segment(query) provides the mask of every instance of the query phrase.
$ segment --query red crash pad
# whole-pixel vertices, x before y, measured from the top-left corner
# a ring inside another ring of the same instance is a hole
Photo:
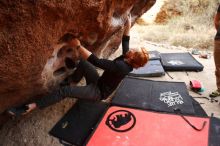
[[[88,142],[86,146],[207,146],[208,144],[209,118],[194,117],[190,116],[185,116],[196,128],[201,128],[205,120],[206,121],[206,125],[201,131],[197,131],[190,126],[180,115],[151,112],[135,109],[125,108],[114,106],[109,108],[109,109],[106,113]]]

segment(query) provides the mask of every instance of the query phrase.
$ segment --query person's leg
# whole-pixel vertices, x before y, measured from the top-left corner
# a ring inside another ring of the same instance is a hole
[[[66,97],[78,98],[79,99],[97,100],[101,98],[100,91],[98,87],[97,86],[97,82],[99,78],[98,72],[97,72],[95,67],[90,63],[88,61],[82,60],[81,60],[77,67],[77,69],[72,76],[72,82],[79,82],[83,76],[85,77],[87,85],[85,86],[64,86],[60,87],[60,89],[52,91],[51,93],[46,96],[37,100],[36,102],[38,107],[42,108],[53,104],[60,101]]]
[[[62,100],[67,97],[82,99],[93,100],[97,100],[101,99],[101,93],[98,87],[97,86],[97,82],[99,78],[98,72],[97,72],[95,67],[90,63],[87,61],[81,60],[76,71],[73,75],[72,77],[73,77],[72,81],[77,83],[84,76],[88,85],[84,86],[64,86],[60,87],[60,89],[52,91],[47,95],[34,101],[33,103],[36,103],[37,107],[42,108],[43,108],[56,103]]]
[[[86,83],[87,85],[91,83],[95,83],[97,82],[99,77],[98,72],[97,72],[95,67],[92,64],[85,60],[80,60],[79,64],[78,64],[76,69],[73,74],[72,74],[66,78],[65,79],[60,85],[62,86],[66,86],[71,84],[69,83],[76,83],[80,82],[80,81],[84,76],[86,80]]]
[[[97,82],[99,77],[98,72],[97,72],[95,67],[92,64],[85,60],[81,60],[78,65],[77,68],[72,75],[68,76],[64,81],[64,83],[68,83],[63,85],[69,85],[71,82],[78,83],[82,78],[84,76],[86,80],[86,83],[87,85],[91,83],[95,83]]]
[[[216,41],[215,40],[214,53],[214,58],[216,70],[215,69],[216,81],[218,91],[220,91],[220,40]]]
[[[98,100],[101,98],[101,94],[99,89],[96,84],[88,84],[90,85],[82,86],[66,86],[62,87],[58,90],[56,90],[52,92],[46,96],[43,97],[36,100],[36,103],[39,108],[43,108],[58,102],[62,100],[66,97],[82,99],[93,100]]]
[[[78,66],[79,70],[80,73],[85,77],[86,81],[86,83],[87,85],[91,83],[97,83],[98,79],[99,79],[99,75],[94,65],[93,65],[89,62],[85,60],[81,60]]]
[[[215,68],[215,72],[216,80],[217,90],[211,93],[210,96],[213,97],[220,96],[220,40],[215,40],[214,45],[214,56]]]
[[[93,84],[91,84],[84,86],[67,86],[60,89],[60,93],[59,94],[64,97],[68,97],[82,99],[94,100],[98,100],[99,99],[101,94],[100,95],[100,91],[97,85],[92,83]]]

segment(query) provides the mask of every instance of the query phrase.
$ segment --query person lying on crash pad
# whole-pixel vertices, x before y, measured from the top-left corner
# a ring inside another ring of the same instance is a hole
[[[135,68],[136,69],[143,66],[147,63],[149,59],[148,52],[144,48],[138,49],[129,49],[129,45],[131,22],[131,17],[129,14],[125,27],[124,34],[122,39],[122,43],[123,55],[120,56],[113,60],[101,59],[98,58],[92,53],[83,46],[77,38],[72,39],[69,43],[69,46],[77,50],[79,53],[82,59],[78,65],[79,72],[85,77],[87,85],[83,86],[64,86],[59,89],[52,92],[46,96],[40,98],[33,103],[26,105],[27,109],[25,114],[31,111],[36,108],[43,108],[60,101],[66,97],[82,99],[93,100],[101,100],[105,99],[112,94],[119,84],[124,78],[130,72]],[[103,74],[100,77],[95,67],[97,67],[104,70]]]

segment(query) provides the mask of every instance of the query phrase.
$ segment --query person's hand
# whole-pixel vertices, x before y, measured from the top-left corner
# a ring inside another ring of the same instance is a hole
[[[28,108],[25,113],[21,114],[24,115],[25,115],[29,113],[35,109],[37,108],[37,107],[36,103],[33,103],[26,105]]]
[[[76,38],[72,39],[69,43],[70,47],[76,48],[76,47],[81,45],[80,41]]]

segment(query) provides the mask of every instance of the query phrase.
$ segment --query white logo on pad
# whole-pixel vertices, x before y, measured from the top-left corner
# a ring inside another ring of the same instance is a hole
[[[160,100],[167,104],[168,106],[169,107],[177,105],[185,103],[183,101],[183,99],[179,93],[177,92],[172,93],[170,90],[169,92],[165,92],[160,94]]]
[[[185,64],[181,61],[177,60],[172,60],[168,62],[169,64],[174,65],[181,65]]]

